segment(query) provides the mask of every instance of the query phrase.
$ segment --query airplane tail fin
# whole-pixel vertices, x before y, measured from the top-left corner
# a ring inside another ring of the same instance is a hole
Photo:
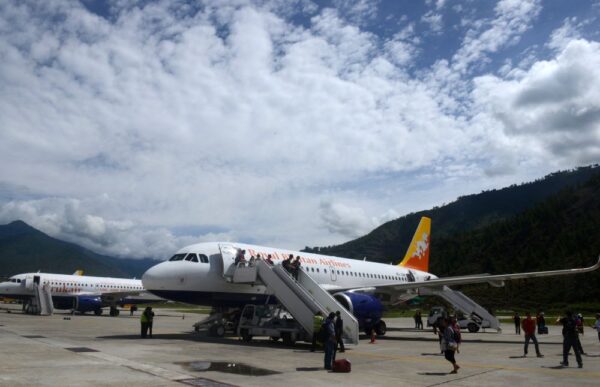
[[[83,270],[78,270],[74,272],[73,275],[80,276],[84,275],[83,274]]]
[[[428,272],[430,245],[430,239],[431,219],[427,217],[422,217],[404,258],[399,265],[404,267],[418,270]]]

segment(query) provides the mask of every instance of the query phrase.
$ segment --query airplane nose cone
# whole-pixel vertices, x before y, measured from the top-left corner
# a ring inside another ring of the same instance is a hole
[[[160,283],[163,276],[161,273],[161,267],[162,263],[152,267],[145,272],[142,277],[142,282],[144,289],[148,290],[159,289]]]

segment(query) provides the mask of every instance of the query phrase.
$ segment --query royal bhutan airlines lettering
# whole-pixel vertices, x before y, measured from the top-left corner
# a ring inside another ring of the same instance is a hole
[[[300,262],[304,265],[312,265],[329,266],[339,268],[346,268],[351,269],[352,265],[347,262],[341,262],[331,258],[315,258],[306,256],[299,252],[291,252],[287,255],[274,250],[270,252],[263,251],[252,248],[248,248],[246,251],[251,256],[265,258],[271,255],[273,261],[283,260],[287,258],[290,254],[295,257],[293,258],[300,257]]]

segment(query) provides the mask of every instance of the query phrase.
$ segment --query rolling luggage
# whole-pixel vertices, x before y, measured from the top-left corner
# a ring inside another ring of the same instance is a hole
[[[346,359],[340,359],[334,361],[332,371],[335,372],[351,372],[351,363]]]
[[[546,326],[542,326],[544,327],[538,327],[538,334],[548,334],[548,327]]]

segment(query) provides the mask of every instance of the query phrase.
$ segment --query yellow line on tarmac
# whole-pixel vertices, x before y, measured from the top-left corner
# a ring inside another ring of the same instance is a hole
[[[486,369],[492,369],[512,371],[519,371],[541,373],[554,372],[558,377],[563,375],[571,377],[573,376],[580,377],[600,377],[600,372],[594,371],[588,371],[571,369],[535,368],[528,368],[508,366],[483,364],[464,362],[459,362],[461,367],[468,367]],[[422,363],[425,362],[444,364],[448,361],[407,355],[400,355],[380,354],[353,350],[350,354],[355,354],[361,356],[377,358],[389,360],[397,360],[418,362]]]

